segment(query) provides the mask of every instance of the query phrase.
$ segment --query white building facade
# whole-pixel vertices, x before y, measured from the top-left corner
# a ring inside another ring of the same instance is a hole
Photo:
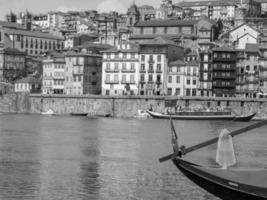
[[[131,45],[132,44],[126,43],[128,44],[122,44],[113,49],[107,50],[103,52],[102,73],[102,95],[138,95],[138,89],[139,59],[138,48]]]

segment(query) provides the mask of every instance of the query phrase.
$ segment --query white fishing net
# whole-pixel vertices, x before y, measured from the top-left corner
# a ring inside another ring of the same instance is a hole
[[[236,159],[233,145],[232,136],[228,134],[231,133],[226,129],[222,129],[220,133],[217,145],[216,160],[216,162],[224,169],[228,169],[226,168],[230,166],[236,164]]]

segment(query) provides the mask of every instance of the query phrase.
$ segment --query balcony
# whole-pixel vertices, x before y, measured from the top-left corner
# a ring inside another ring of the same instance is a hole
[[[105,80],[105,84],[119,84],[119,80]]]
[[[142,73],[146,73],[146,70],[144,69],[140,69],[140,71],[138,72]]]
[[[161,69],[157,69],[156,72],[157,73],[162,73],[162,70]]]
[[[150,80],[149,79],[148,84],[154,84],[155,82]]]
[[[139,83],[142,84],[146,84],[146,81],[144,80],[140,80]]]
[[[162,81],[161,80],[157,80],[156,83],[157,84],[162,84]]]
[[[75,70],[74,68],[73,73],[73,75],[83,75],[84,73],[83,69],[79,70]]]
[[[154,73],[154,70],[153,69],[149,69],[148,72],[149,73]]]
[[[108,73],[118,73],[119,71],[119,69],[105,69],[105,72]]]
[[[136,82],[132,80],[128,81],[130,80],[123,80],[122,79],[121,84],[136,84]]]
[[[126,73],[135,73],[137,71],[134,69],[122,69],[121,72]]]

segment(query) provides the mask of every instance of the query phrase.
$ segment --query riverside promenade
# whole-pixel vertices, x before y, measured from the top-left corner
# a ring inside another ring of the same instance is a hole
[[[17,93],[13,93],[0,96],[0,112],[9,113],[18,113],[39,114],[44,111],[51,109],[57,114],[64,115],[74,112],[86,112],[93,115],[98,114],[100,115],[105,114],[110,114],[115,117],[133,117],[137,114],[137,110],[140,109],[145,110],[152,107],[154,111],[162,112],[171,107],[177,107],[188,110],[203,109],[230,109],[234,115],[250,114],[257,111],[256,119],[262,119],[267,117],[267,99],[232,98],[204,97],[181,97],[159,96],[112,96],[90,95],[49,95],[37,94]]]

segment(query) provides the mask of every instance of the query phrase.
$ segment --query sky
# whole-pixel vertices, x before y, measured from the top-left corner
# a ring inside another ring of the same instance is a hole
[[[79,10],[98,10],[99,12],[112,11],[117,11],[124,14],[133,2],[133,0],[0,0],[0,20],[4,19],[5,14],[9,13],[11,10],[15,13],[21,12],[27,9],[31,13],[36,14],[41,13],[45,13],[48,11],[53,11],[60,10],[58,11]],[[134,0],[137,6],[146,5],[144,4],[155,6],[159,6],[162,0]],[[174,1],[175,4],[179,0]]]

